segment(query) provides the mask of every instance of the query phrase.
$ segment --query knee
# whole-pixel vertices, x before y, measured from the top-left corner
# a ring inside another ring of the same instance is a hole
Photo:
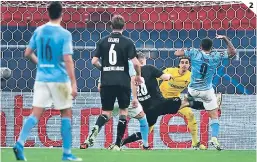
[[[128,110],[126,109],[120,109],[119,113],[120,117],[121,115],[126,116],[128,115]]]
[[[135,117],[136,119],[140,119],[144,117],[145,115],[146,114],[142,111],[136,116]]]
[[[194,114],[191,108],[187,107],[185,108],[180,110],[179,113],[187,118],[187,120],[192,120],[194,118]]]
[[[109,120],[111,118],[112,112],[113,111],[102,111],[102,115],[105,115]]]
[[[212,119],[218,119],[218,109],[216,109],[208,111],[209,117]]]

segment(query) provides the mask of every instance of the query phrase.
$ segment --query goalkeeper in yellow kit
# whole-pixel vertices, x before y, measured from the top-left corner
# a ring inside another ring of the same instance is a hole
[[[163,97],[168,99],[171,98],[180,97],[182,91],[184,91],[187,87],[190,82],[191,72],[189,71],[190,65],[190,59],[187,57],[181,57],[179,61],[179,66],[174,68],[170,67],[171,68],[166,68],[163,72],[167,74],[169,74],[174,78],[172,79],[167,81],[163,81],[160,85],[160,89],[162,93]],[[196,120],[194,114],[191,109],[192,108],[187,107],[182,109],[181,109],[177,112],[179,113],[185,117],[188,121],[188,127],[192,136],[192,147],[194,148],[198,148],[205,151],[206,147],[198,141],[198,128]],[[150,128],[150,132],[152,129],[154,128]]]

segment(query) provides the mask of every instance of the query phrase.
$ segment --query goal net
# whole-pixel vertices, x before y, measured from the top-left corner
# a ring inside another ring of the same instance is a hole
[[[63,2],[64,10],[62,25],[72,33],[74,49],[74,57],[79,95],[74,102],[73,115],[73,147],[78,147],[85,139],[94,124],[101,107],[99,95],[97,91],[97,81],[100,73],[91,63],[91,59],[97,41],[111,32],[110,25],[110,18],[116,14],[121,14],[126,20],[124,35],[130,37],[134,42],[138,50],[146,53],[149,57],[147,62],[161,68],[178,66],[178,61],[174,56],[174,50],[181,48],[199,47],[201,39],[207,37],[213,39],[215,49],[222,50],[226,49],[225,43],[215,38],[216,33],[227,35],[232,41],[237,50],[237,56],[232,61],[222,61],[213,80],[216,92],[222,92],[224,96],[222,106],[222,114],[220,120],[220,142],[228,149],[256,149],[256,143],[256,24],[256,15],[244,4],[236,1],[230,2],[202,2],[194,1],[174,2],[170,1],[162,2],[84,2]],[[12,77],[1,82],[1,146],[11,147],[18,136],[25,118],[30,114],[32,101],[34,80],[36,72],[36,66],[24,58],[24,50],[35,29],[48,21],[46,6],[49,2],[29,2],[3,1],[1,7],[1,67],[9,67],[12,71]],[[186,121],[181,115],[167,115],[159,117],[154,129],[149,138],[150,144],[154,149],[181,148],[191,148],[191,137],[186,125]],[[28,139],[26,146],[33,147],[61,147],[60,122],[60,112],[48,108],[40,119],[38,125],[34,128]],[[96,148],[106,147],[115,140],[117,118],[112,118],[102,130],[97,139]],[[194,111],[198,123],[199,140],[206,146],[210,136],[209,119],[205,111]],[[128,123],[128,128],[125,136],[139,130],[138,120],[130,119]],[[133,143],[125,147],[132,148],[138,148],[140,143]]]

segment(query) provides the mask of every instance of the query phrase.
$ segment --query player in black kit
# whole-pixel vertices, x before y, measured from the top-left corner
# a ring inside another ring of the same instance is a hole
[[[141,74],[144,79],[144,81],[140,86],[139,84],[138,93],[138,99],[143,108],[144,111],[146,115],[150,130],[149,132],[151,132],[151,130],[152,126],[156,123],[158,116],[168,114],[175,114],[177,113],[179,109],[189,106],[192,108],[199,109],[204,109],[203,104],[202,102],[196,101],[190,101],[190,103],[186,97],[182,102],[179,97],[175,98],[165,99],[161,94],[157,80],[157,78],[161,78],[162,80],[173,79],[171,75],[169,74],[164,74],[162,71],[151,65],[146,65],[146,59],[144,54],[142,53],[138,53],[138,58],[142,66],[141,69]],[[141,133],[137,132],[126,138],[126,139],[122,140],[122,146],[128,143],[134,142],[141,139]],[[165,76],[163,78],[163,75],[167,75]],[[148,148],[143,148],[146,149],[150,149]]]
[[[81,146],[81,148],[85,148],[90,147],[94,145],[95,139],[101,129],[105,124],[111,117],[112,112],[116,98],[117,98],[120,110],[119,122],[117,128],[117,135],[116,144],[119,146],[124,135],[126,127],[126,119],[128,112],[127,108],[130,104],[130,96],[131,92],[128,60],[131,60],[133,64],[136,71],[136,75],[135,78],[136,82],[141,83],[141,71],[140,64],[136,56],[137,55],[134,43],[128,38],[122,35],[122,33],[125,22],[123,16],[117,15],[112,18],[111,25],[113,31],[110,35],[105,37],[100,40],[97,44],[95,55],[92,60],[92,64],[100,70],[101,70],[101,89],[100,93],[102,106],[102,114],[98,118],[94,127],[89,135],[85,141]],[[101,57],[102,65],[100,64],[99,60]]]

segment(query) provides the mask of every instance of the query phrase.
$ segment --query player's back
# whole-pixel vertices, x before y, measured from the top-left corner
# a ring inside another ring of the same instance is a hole
[[[165,100],[164,99],[161,93],[158,85],[157,78],[158,78],[163,74],[162,71],[151,65],[146,65],[141,67],[141,74],[144,79],[145,83],[144,83],[139,86],[138,95],[138,99],[144,108],[145,109],[147,109],[157,104],[163,100]]]
[[[35,30],[34,34],[30,43],[31,45],[29,46],[33,46],[33,42],[34,42],[35,49],[37,50],[38,62],[38,66],[37,70],[36,81],[47,82],[65,82],[69,81],[69,78],[67,74],[63,58],[64,53],[65,54],[73,54],[71,40],[71,33],[59,25],[54,24],[50,23],[46,23]]]
[[[191,72],[192,72],[190,85],[188,86],[196,90],[208,90],[212,88],[212,83],[213,77],[216,71],[218,66],[221,62],[223,58],[228,58],[227,52],[223,53],[215,51],[212,51],[208,54],[207,54],[203,51],[199,49],[192,49],[189,51],[185,52],[185,55],[190,57],[191,59]]]
[[[98,50],[101,50],[96,52],[101,52],[102,66],[101,80],[102,86],[111,86],[116,85],[121,86],[130,87],[130,80],[129,69],[128,60],[134,58],[136,55],[136,51],[133,43],[131,40],[124,36],[120,33],[113,33],[108,36],[101,39],[98,44]],[[133,53],[133,57],[131,54],[129,53]]]

